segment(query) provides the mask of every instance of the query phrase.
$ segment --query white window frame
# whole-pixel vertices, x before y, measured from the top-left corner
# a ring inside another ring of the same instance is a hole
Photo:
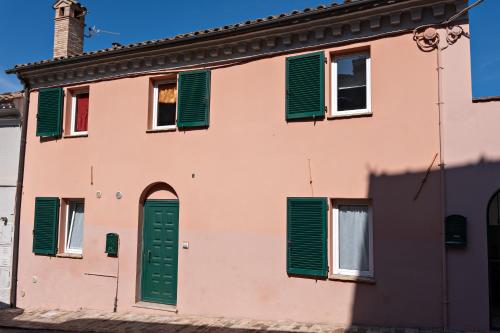
[[[158,86],[164,84],[172,84],[176,83],[176,88],[178,84],[176,80],[169,80],[165,81],[156,81],[154,82],[153,91],[153,105],[152,120],[151,129],[156,130],[175,130],[177,127],[177,105],[176,103],[175,118],[175,124],[173,125],[169,125],[159,126],[157,125],[158,115]]]
[[[76,114],[77,100],[77,96],[85,94],[89,94],[89,92],[87,91],[79,91],[81,92],[76,92],[72,94],[71,109],[71,117],[70,132],[71,136],[83,136],[88,134],[88,131],[77,131],[75,130],[76,124]],[[90,94],[89,96],[89,103],[90,101]],[[87,127],[88,129],[88,125],[87,123]]]
[[[331,55],[331,117],[347,117],[361,115],[367,115],[372,114],[371,99],[371,55],[367,52],[358,52],[339,56]],[[366,108],[353,110],[339,111],[337,97],[338,99],[338,85],[337,60],[339,59],[352,57],[353,56],[366,56]]]
[[[372,278],[374,277],[373,248],[373,216],[371,203],[367,201],[347,200],[334,200],[332,212],[332,231],[333,235],[332,239],[333,265],[333,275],[339,275]],[[368,207],[369,245],[368,243],[369,253],[369,270],[367,271],[341,269],[339,266],[340,261],[339,254],[339,205],[364,206]]]
[[[74,213],[70,215],[70,209],[71,203],[79,203],[84,205],[84,211],[85,209],[85,204],[83,200],[68,200],[66,204],[66,212],[65,235],[65,240],[64,251],[65,253],[74,254],[82,254],[83,250],[83,244],[81,249],[73,249],[69,248],[71,234],[73,226],[74,220]],[[84,218],[84,222],[85,224],[85,220]]]

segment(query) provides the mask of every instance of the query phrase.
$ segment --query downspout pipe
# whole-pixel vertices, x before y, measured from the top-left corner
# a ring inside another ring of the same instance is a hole
[[[442,240],[441,248],[442,262],[442,320],[443,330],[447,331],[449,326],[448,319],[448,308],[449,304],[448,295],[448,275],[447,252],[445,241],[445,222],[447,211],[447,201],[446,178],[445,160],[444,155],[444,118],[443,83],[443,72],[444,68],[442,62],[442,49],[438,42],[436,50],[437,66],[438,94],[438,106],[439,128],[439,159],[440,181],[440,199],[441,203],[440,208]]]
[[[442,327],[443,331],[447,331],[449,326],[448,315],[448,274],[447,251],[445,241],[445,221],[447,210],[446,174],[444,152],[444,107],[445,109],[443,94],[443,75],[444,68],[442,62],[442,52],[449,45],[441,46],[441,32],[431,25],[426,25],[414,29],[414,38],[420,50],[424,52],[431,52],[436,51],[437,92],[438,132],[439,169],[440,178],[439,183],[440,200],[439,198],[441,233],[441,306]]]
[[[19,157],[17,183],[16,183],[15,206],[14,235],[13,240],[12,274],[11,290],[10,297],[10,306],[14,308],[17,303],[17,291],[18,275],[19,241],[21,214],[21,207],[23,188],[24,171],[25,161],[26,144],[28,121],[28,116],[30,96],[30,87],[28,82],[22,78],[22,76],[18,74],[18,78],[23,85],[23,111],[21,117],[21,137]]]

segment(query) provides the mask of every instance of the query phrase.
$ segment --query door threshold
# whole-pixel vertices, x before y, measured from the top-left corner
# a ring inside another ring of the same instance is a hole
[[[140,301],[131,306],[134,307],[139,308],[156,310],[169,312],[173,313],[177,313],[178,311],[177,307],[175,305],[171,305],[156,303],[147,302],[143,301]]]

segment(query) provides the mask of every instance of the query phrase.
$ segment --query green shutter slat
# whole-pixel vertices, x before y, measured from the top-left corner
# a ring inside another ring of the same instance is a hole
[[[326,278],[328,270],[327,259],[327,198],[287,198],[287,273],[291,275],[302,275],[315,277]]]
[[[36,135],[40,137],[59,137],[62,133],[62,117],[63,95],[63,88],[49,88],[39,90],[38,104],[37,125]]]
[[[324,89],[324,52],[316,52],[304,55],[289,57],[286,60],[286,119],[288,120],[319,117],[324,117],[325,112]]]
[[[59,214],[59,198],[55,197],[37,197],[35,200],[35,216],[34,221],[33,244],[33,252],[36,254],[55,255],[57,252],[58,228]]]
[[[210,83],[211,75],[210,71],[196,71],[186,72],[179,74],[178,101],[178,115],[177,123],[179,128],[192,127],[205,127],[209,126],[210,96]]]

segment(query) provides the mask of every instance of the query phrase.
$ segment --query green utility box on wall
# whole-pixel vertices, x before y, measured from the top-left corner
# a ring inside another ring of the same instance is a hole
[[[446,217],[445,224],[445,245],[453,247],[465,247],[467,244],[467,220],[464,216],[458,215],[451,215]]]
[[[105,253],[109,254],[108,255],[108,256],[117,257],[118,253],[118,243],[119,238],[118,234],[114,233],[108,233],[106,236],[106,248]]]

